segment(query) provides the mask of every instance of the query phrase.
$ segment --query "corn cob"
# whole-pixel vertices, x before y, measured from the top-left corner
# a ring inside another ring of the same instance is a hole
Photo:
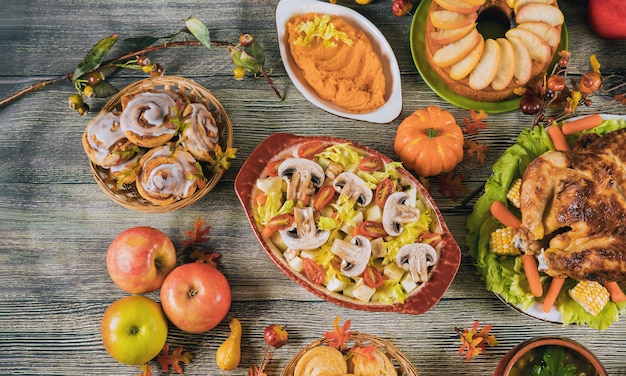
[[[600,283],[593,281],[580,281],[575,287],[569,290],[569,294],[571,298],[583,307],[583,309],[594,316],[598,315],[609,301],[610,295],[607,289]]]
[[[515,207],[520,208],[520,200],[519,202],[521,184],[522,180],[521,177],[514,181],[514,182],[507,193],[507,198]]]
[[[515,247],[516,231],[513,227],[503,227],[505,228],[500,228],[491,233],[489,247],[490,245],[490,252],[499,255],[520,255],[521,253],[520,249]]]

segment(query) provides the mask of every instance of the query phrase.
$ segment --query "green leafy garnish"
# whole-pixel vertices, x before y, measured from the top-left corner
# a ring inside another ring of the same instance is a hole
[[[532,376],[575,376],[577,371],[576,365],[568,361],[565,351],[563,348],[555,346],[548,346],[544,351],[541,363],[533,366],[532,372]]]
[[[310,46],[315,39],[322,39],[324,47],[336,47],[338,44],[334,41],[340,41],[350,46],[354,43],[352,41],[345,32],[337,30],[329,15],[324,15],[321,18],[316,15],[313,21],[305,21],[296,26],[295,30],[299,33],[304,33],[304,35],[297,38],[294,43],[299,46]]]

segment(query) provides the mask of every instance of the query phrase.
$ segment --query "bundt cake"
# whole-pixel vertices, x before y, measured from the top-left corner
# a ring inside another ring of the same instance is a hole
[[[564,21],[564,17],[555,0],[432,0],[426,19],[425,36],[426,55],[430,65],[439,77],[457,94],[477,101],[496,102],[510,99],[516,96],[514,90],[523,86],[534,77],[546,72],[561,40],[561,29]]]

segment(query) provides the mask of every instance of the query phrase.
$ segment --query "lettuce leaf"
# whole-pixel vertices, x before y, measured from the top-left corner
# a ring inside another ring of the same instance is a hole
[[[516,144],[508,148],[493,166],[493,172],[486,182],[483,195],[478,199],[468,219],[468,234],[466,239],[470,253],[476,265],[478,274],[485,282],[487,290],[497,294],[510,304],[526,309],[536,300],[530,292],[528,282],[523,272],[520,258],[494,255],[489,250],[489,235],[502,225],[490,214],[490,204],[496,200],[507,203],[506,194],[513,181],[521,177],[529,163],[542,154],[554,148],[546,131],[541,126],[521,131]],[[561,314],[564,325],[574,324],[587,325],[592,328],[604,329],[619,319],[619,314],[626,309],[626,304],[609,302],[602,312],[595,317],[588,313],[577,303],[570,298],[567,292],[577,282],[568,278],[557,299],[556,304]],[[600,126],[586,132],[601,135],[626,127],[626,120],[622,119],[605,120]],[[567,140],[572,145],[576,142],[578,135],[570,135]],[[515,207],[510,207],[511,211],[519,214]],[[542,276],[544,280],[550,277]]]

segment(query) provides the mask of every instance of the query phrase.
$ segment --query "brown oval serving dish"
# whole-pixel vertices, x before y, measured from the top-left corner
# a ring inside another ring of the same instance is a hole
[[[460,249],[445,223],[442,215],[428,191],[400,164],[368,147],[343,139],[318,136],[301,136],[277,132],[262,141],[245,162],[235,180],[235,189],[254,233],[266,253],[279,269],[298,284],[319,297],[338,305],[356,310],[398,312],[410,314],[425,313],[438,302],[453,280],[460,264]],[[392,180],[390,196],[376,189],[382,180]],[[332,196],[321,205],[318,191]],[[304,188],[295,187],[298,180],[307,182]],[[399,219],[404,215],[415,215],[414,220]],[[304,196],[293,198],[294,191],[304,192]],[[274,226],[282,224],[284,228],[274,231]],[[370,189],[354,188],[365,184]],[[364,189],[358,194],[354,194],[355,189]]]

